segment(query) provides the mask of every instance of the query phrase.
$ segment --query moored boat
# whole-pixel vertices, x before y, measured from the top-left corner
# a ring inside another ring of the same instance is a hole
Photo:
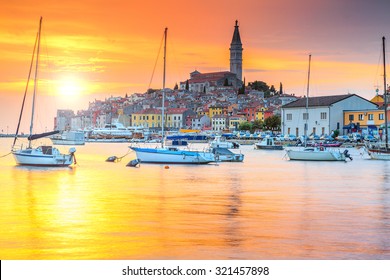
[[[68,131],[66,130],[62,132],[62,133],[54,135],[50,138],[53,144],[56,145],[85,145],[85,139],[84,132],[80,131]]]
[[[37,92],[37,83],[40,46],[42,20],[42,16],[39,25],[39,29],[35,43],[32,61],[30,65],[30,69],[21,109],[19,120],[12,147],[12,153],[17,164],[20,165],[45,166],[68,166],[75,162],[75,155],[76,149],[71,147],[68,154],[61,154],[57,148],[52,146],[40,146],[36,148],[32,148],[32,141],[38,139],[56,134],[60,131],[55,131],[38,134],[33,134],[35,105],[35,100]],[[15,149],[15,145],[24,109],[24,102],[26,98],[30,77],[34,60],[35,51],[36,49],[35,71],[34,86],[32,106],[32,111],[30,123],[30,133],[28,139],[28,147],[26,148]]]
[[[256,149],[271,150],[283,150],[283,145],[277,144],[276,145],[274,137],[265,137],[259,142],[255,143],[255,147]]]

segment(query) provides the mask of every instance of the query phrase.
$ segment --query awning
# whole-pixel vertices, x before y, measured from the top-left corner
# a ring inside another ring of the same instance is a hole
[[[368,125],[368,129],[375,130],[379,129],[376,127],[378,126],[373,125]]]

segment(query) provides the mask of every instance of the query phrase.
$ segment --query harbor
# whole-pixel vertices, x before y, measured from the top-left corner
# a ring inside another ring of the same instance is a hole
[[[285,151],[256,150],[253,145],[242,145],[238,150],[246,156],[244,162],[224,162],[205,165],[169,165],[168,170],[165,164],[141,164],[138,168],[126,167],[127,162],[135,158],[135,152],[129,152],[129,143],[87,143],[77,148],[77,164],[71,167],[55,168],[16,166],[9,156],[0,159],[0,176],[3,187],[0,199],[2,259],[172,259],[348,259],[390,259],[390,247],[387,241],[390,234],[390,166],[388,161],[369,160],[360,148],[349,148],[354,161],[342,162],[310,162],[289,161],[285,156]],[[5,154],[12,143],[12,138],[0,138],[1,154]],[[104,162],[111,155],[121,156],[129,153],[116,163]],[[205,144],[193,144],[201,150]]]

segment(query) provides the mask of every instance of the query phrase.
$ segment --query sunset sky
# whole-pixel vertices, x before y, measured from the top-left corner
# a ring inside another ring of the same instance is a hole
[[[15,132],[40,16],[44,17],[41,44],[41,68],[39,89],[37,130],[52,129],[56,109],[87,109],[89,101],[139,92],[144,93],[149,86],[162,37],[164,28],[168,26],[167,87],[173,88],[174,84],[187,80],[191,71],[209,72],[229,70],[229,48],[233,33],[235,20],[239,21],[241,38],[243,45],[243,75],[247,82],[261,80],[278,88],[281,81],[285,91],[301,96],[305,94],[309,53],[312,53],[311,96],[355,93],[370,100],[374,95],[376,84],[383,93],[381,37],[390,38],[390,0],[242,0],[238,1],[212,0],[187,1],[183,0],[109,0],[83,0],[51,1],[13,0],[0,3],[0,131],[11,133]],[[162,84],[162,55],[161,55],[150,87],[160,88]],[[29,112],[25,111],[23,131],[28,132]]]

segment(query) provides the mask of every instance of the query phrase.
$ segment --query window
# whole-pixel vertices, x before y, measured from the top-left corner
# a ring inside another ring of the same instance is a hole
[[[358,118],[359,121],[363,121],[364,119],[364,115],[363,114],[359,114],[358,117]]]
[[[327,118],[327,113],[325,112],[321,112],[320,117],[322,120],[328,119]]]
[[[286,120],[292,120],[292,114],[290,113],[288,114],[286,114]]]
[[[381,113],[379,115],[379,120],[384,120],[384,115],[385,114]]]
[[[309,114],[307,113],[303,113],[303,120],[308,120],[309,118]]]
[[[354,121],[354,115],[349,115],[349,121]]]
[[[368,114],[368,120],[374,120],[374,115],[372,114]]]

